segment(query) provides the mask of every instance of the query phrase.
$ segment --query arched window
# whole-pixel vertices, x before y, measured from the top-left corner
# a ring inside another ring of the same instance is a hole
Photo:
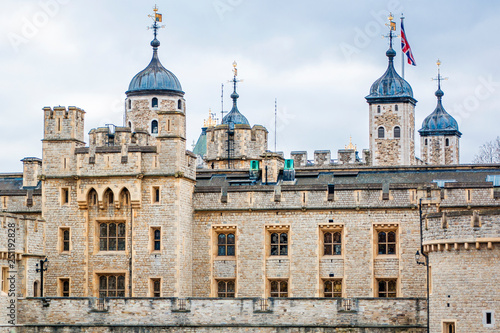
[[[178,101],[178,106],[177,106],[180,111],[182,108],[182,101],[180,98]]]
[[[380,113],[381,111],[381,107],[379,106],[381,105],[377,106],[377,113]]]
[[[153,108],[157,108],[158,106],[158,97],[157,99],[156,97],[152,99],[152,106]]]
[[[113,204],[114,200],[114,195],[111,189],[108,188],[105,192],[104,195],[104,201],[106,204],[111,206]]]
[[[129,120],[128,125],[128,126],[131,130],[132,128],[132,124]]]
[[[449,144],[449,140],[447,137],[445,140],[445,146],[447,146],[448,148]]]
[[[428,140],[426,138],[424,144],[427,145],[428,145]]]
[[[33,286],[33,297],[39,297],[39,281],[34,281]]]
[[[378,130],[378,138],[380,138],[380,139],[385,137],[385,129],[383,127],[379,127]]]
[[[91,206],[97,206],[98,201],[97,198],[97,192],[93,189],[89,191],[88,198],[88,205]]]
[[[400,138],[401,134],[400,132],[400,128],[401,127],[398,126],[394,127],[394,138]]]
[[[130,98],[128,101],[128,108],[131,109],[132,105]]]
[[[151,133],[154,134],[158,134],[158,122],[157,120],[153,120],[151,123]]]
[[[130,194],[126,187],[121,191],[120,196],[120,205],[123,206],[128,206],[130,202]]]
[[[398,111],[398,105],[395,105],[395,111]]]

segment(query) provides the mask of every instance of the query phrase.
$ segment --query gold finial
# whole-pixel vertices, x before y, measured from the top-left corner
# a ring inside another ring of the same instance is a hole
[[[153,9],[155,13],[158,11],[158,8],[156,4],[155,3],[155,7]]]
[[[349,144],[345,146],[345,149],[348,150],[357,150],[357,146],[355,145],[353,145],[352,140],[352,136],[350,136],[350,140]]]
[[[392,21],[394,18],[392,13],[390,13],[388,19],[390,20],[388,21]]]
[[[233,63],[233,71],[235,78],[237,75],[237,63],[235,60]]]
[[[441,62],[438,58],[437,62],[437,66],[440,66],[441,64]]]

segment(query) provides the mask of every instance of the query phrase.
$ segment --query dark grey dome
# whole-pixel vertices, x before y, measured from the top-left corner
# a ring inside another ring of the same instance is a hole
[[[411,87],[408,82],[403,79],[396,71],[394,67],[393,59],[397,53],[391,48],[385,53],[389,59],[388,67],[385,73],[373,83],[370,89],[370,94],[365,98],[370,102],[377,99],[390,98],[409,98],[416,102],[413,98],[413,92]]]
[[[239,112],[237,105],[237,99],[239,98],[239,94],[236,91],[236,79],[235,77],[233,81],[234,83],[234,90],[232,94],[231,93],[231,97],[233,100],[233,106],[230,112],[225,116],[224,116],[222,120],[222,124],[239,124],[250,125],[247,119],[244,115]]]
[[[184,94],[180,82],[174,74],[165,68],[164,68],[159,59],[158,54],[158,48],[160,43],[156,38],[150,43],[153,47],[153,56],[151,61],[147,67],[136,75],[134,77],[130,82],[128,90],[126,94],[137,92],[154,91],[172,92]]]
[[[456,135],[461,136],[457,122],[451,115],[447,113],[442,105],[442,97],[444,93],[439,87],[435,94],[438,100],[437,105],[435,109],[430,115],[426,117],[422,124],[422,128],[418,132],[423,136],[446,135]]]

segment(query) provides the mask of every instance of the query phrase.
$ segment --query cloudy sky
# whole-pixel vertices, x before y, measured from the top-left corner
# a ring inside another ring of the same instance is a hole
[[[21,158],[29,156],[41,157],[41,139],[43,135],[43,106],[79,106],[87,111],[85,131],[111,123],[122,125],[124,94],[132,77],[149,63],[152,52],[149,44],[153,35],[146,28],[151,22],[147,16],[157,2],[167,27],[160,32],[160,57],[164,66],[177,75],[186,94],[188,110],[188,149],[198,136],[209,109],[220,114],[220,83],[226,83],[224,106],[230,106],[230,85],[232,62],[238,61],[239,75],[245,81],[239,85],[239,108],[252,124],[263,124],[270,131],[269,149],[274,150],[274,99],[278,98],[277,150],[287,154],[294,150],[307,150],[312,160],[314,150],[332,150],[332,157],[352,139],[359,149],[368,148],[368,106],[365,99],[371,85],[386,70],[388,41],[380,36],[387,33],[385,18],[391,10],[398,19],[404,12],[406,33],[417,63],[417,67],[405,68],[405,78],[412,85],[416,104],[417,131],[426,116],[432,112],[436,104],[435,91],[436,59],[442,60],[442,75],[450,78],[443,83],[445,109],[456,118],[463,134],[461,141],[461,163],[470,163],[481,144],[499,135],[500,111],[500,80],[498,22],[500,18],[500,1],[359,0],[355,1],[321,0],[312,1],[278,0],[191,0],[187,1],[153,0],[1,0],[0,8],[0,172],[22,171]],[[401,48],[397,48],[396,69],[401,72]]]

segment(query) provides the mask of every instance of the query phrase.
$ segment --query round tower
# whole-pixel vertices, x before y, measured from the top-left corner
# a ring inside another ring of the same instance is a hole
[[[461,135],[457,121],[449,114],[445,110],[442,104],[442,98],[444,93],[441,89],[440,83],[443,79],[440,74],[440,62],[438,59],[438,76],[436,80],[438,81],[438,89],[435,94],[437,98],[437,105],[435,109],[422,123],[422,127],[419,131],[421,139],[421,158],[425,163],[437,165],[459,164],[459,142]]]
[[[397,54],[392,47],[392,39],[395,37],[391,29],[389,36],[390,42],[390,46],[386,54],[388,58],[388,66],[386,71],[379,79],[375,81],[371,87],[369,95],[365,97],[369,105],[369,143],[372,156],[372,164],[376,166],[414,165],[416,161],[415,158],[415,147],[414,143],[415,137],[415,113],[414,109],[417,102],[413,97],[413,92],[411,86],[396,71],[394,67],[394,58]],[[391,26],[395,26],[391,16],[390,18]]]

